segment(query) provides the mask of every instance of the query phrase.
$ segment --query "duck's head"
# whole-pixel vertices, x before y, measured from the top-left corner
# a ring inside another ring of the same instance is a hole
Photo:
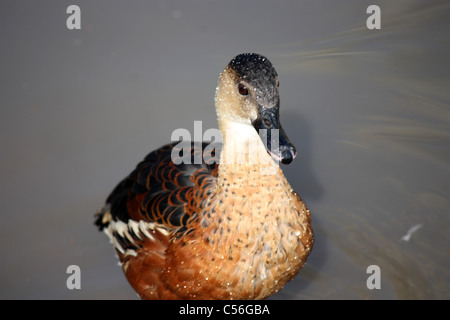
[[[221,74],[219,80],[215,98],[219,126],[223,133],[230,124],[243,124],[244,126],[233,126],[233,128],[243,128],[241,133],[236,132],[237,135],[241,134],[243,139],[247,128],[251,126],[258,134],[260,129],[266,129],[267,133],[265,146],[270,155],[275,159],[285,164],[289,164],[296,156],[296,149],[290,142],[280,123],[279,116],[279,93],[278,89],[279,83],[277,73],[269,60],[265,57],[261,55],[253,53],[245,53],[239,55],[232,59]],[[272,141],[272,137],[273,129],[278,130],[279,138],[278,148]]]

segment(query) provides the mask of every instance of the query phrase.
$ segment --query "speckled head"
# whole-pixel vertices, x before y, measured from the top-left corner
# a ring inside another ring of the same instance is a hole
[[[267,150],[273,158],[285,164],[289,163],[296,157],[296,149],[290,142],[279,121],[279,108],[280,104],[278,88],[279,84],[277,73],[272,64],[266,57],[255,53],[245,53],[239,55],[232,59],[221,74],[216,92],[216,107],[218,115],[219,125],[224,122],[229,121],[240,123],[246,123],[254,127],[258,132],[262,129],[266,129],[267,134],[265,139]],[[278,146],[272,142],[272,132],[277,132],[279,136]],[[279,131],[271,131],[274,129]]]
[[[278,83],[278,75],[271,63],[267,58],[261,55],[253,53],[245,53],[237,56],[231,60],[229,64],[230,68],[234,70],[241,80],[243,82],[250,86],[254,89],[255,97],[259,105],[267,107],[275,107],[279,104]]]

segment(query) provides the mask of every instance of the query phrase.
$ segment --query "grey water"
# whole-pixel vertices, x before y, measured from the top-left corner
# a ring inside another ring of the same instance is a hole
[[[213,96],[219,73],[232,57],[243,52],[255,52],[268,56],[280,77],[281,121],[287,134],[298,150],[298,157],[283,169],[287,178],[310,208],[315,236],[315,245],[306,265],[292,281],[271,299],[450,299],[450,19],[450,2],[409,0],[389,1],[170,1],[76,1],[81,11],[81,30],[69,30],[66,25],[68,1],[1,1],[0,3],[0,299],[137,299],[118,266],[111,244],[93,225],[93,215],[103,204],[110,191],[150,151],[170,141],[173,130],[183,128],[193,131],[195,120],[202,120],[203,130],[217,127]],[[78,265],[81,271],[81,289],[69,290],[66,285],[69,265]],[[378,5],[381,10],[380,29],[370,29],[366,26],[368,5]],[[373,276],[369,266],[379,266],[379,289],[367,287]]]

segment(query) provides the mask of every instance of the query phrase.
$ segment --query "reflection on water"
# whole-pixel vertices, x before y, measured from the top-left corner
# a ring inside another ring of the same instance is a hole
[[[1,35],[10,45],[0,53],[3,64],[1,73],[0,142],[2,160],[0,191],[0,251],[5,258],[0,261],[0,298],[137,298],[124,279],[107,238],[93,227],[93,214],[102,204],[111,189],[149,151],[169,141],[172,129],[193,128],[193,120],[204,120],[203,130],[216,126],[212,102],[217,75],[230,58],[243,51],[256,51],[269,56],[280,74],[281,118],[285,129],[300,155],[291,165],[283,167],[287,177],[311,210],[316,241],[307,265],[274,299],[450,299],[450,293],[450,161],[450,72],[449,3],[445,1],[377,1],[382,10],[382,29],[370,31],[365,27],[365,9],[373,1],[342,1],[338,7],[333,1],[268,4],[260,7],[239,3],[244,13],[233,11],[235,24],[229,25],[230,4],[218,3],[210,7],[194,8],[183,2],[128,5],[125,11],[121,2],[108,2],[108,6],[81,1],[80,5],[87,28],[75,34],[59,27],[65,7],[43,2],[38,5],[17,1],[3,4],[0,11]],[[82,272],[82,289],[76,292],[67,290],[65,269],[71,264],[80,265]],[[377,264],[381,271],[381,290],[368,290],[366,268]],[[31,26],[46,20],[45,31]],[[411,227],[422,226],[403,240]]]

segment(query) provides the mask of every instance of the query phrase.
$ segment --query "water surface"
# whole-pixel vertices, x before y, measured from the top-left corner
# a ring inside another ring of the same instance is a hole
[[[311,210],[316,241],[306,267],[273,299],[450,299],[450,204],[450,115],[449,104],[450,4],[446,1],[306,1],[212,2],[76,1],[82,12],[82,30],[71,31],[66,28],[66,1],[21,1],[2,1],[0,12],[0,141],[0,299],[137,299],[125,280],[107,238],[93,227],[93,215],[115,185],[150,151],[170,141],[171,132],[178,127],[193,130],[195,120],[202,120],[204,130],[216,127],[213,97],[219,73],[230,59],[238,53],[252,51],[266,55],[274,64],[280,76],[281,118],[285,130],[300,154],[291,165],[283,167],[287,177]],[[372,4],[378,4],[382,11],[381,30],[368,30],[366,8]],[[82,290],[68,290],[66,268],[73,264],[81,266]],[[378,265],[381,271],[381,289],[369,290],[366,285],[369,265]]]

